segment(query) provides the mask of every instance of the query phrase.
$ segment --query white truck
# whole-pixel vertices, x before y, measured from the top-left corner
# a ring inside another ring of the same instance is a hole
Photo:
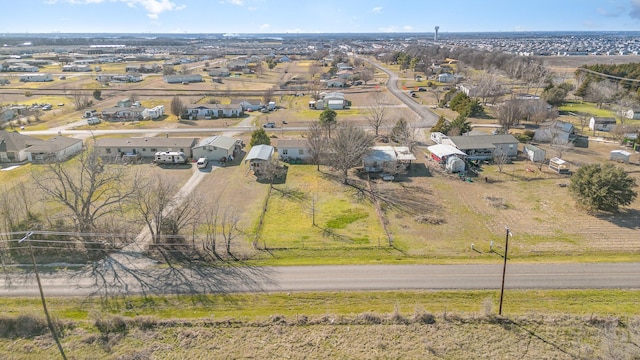
[[[156,152],[154,162],[158,164],[184,164],[188,161],[187,157],[183,152],[171,151],[164,151],[162,152]]]

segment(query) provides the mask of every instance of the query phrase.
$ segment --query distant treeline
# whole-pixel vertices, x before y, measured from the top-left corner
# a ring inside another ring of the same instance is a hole
[[[575,72],[583,72],[579,69],[585,69],[590,71],[588,72],[584,72],[586,79],[598,81],[608,78],[615,81],[625,89],[636,92],[640,89],[640,63],[628,63],[624,64],[605,64],[583,65]]]

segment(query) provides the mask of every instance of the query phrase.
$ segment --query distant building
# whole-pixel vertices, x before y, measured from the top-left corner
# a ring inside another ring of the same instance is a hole
[[[24,74],[20,75],[20,81],[23,82],[46,82],[53,81],[52,75],[49,73],[27,73],[29,74]]]

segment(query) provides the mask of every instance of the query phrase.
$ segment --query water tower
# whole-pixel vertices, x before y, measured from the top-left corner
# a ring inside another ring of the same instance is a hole
[[[438,36],[439,26],[435,26],[435,28],[434,41],[438,41]]]

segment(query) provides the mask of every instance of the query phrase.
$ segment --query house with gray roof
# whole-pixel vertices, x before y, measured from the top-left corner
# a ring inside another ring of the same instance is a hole
[[[276,144],[276,148],[279,155],[279,159],[286,162],[293,161],[298,162],[296,161],[305,162],[311,160],[311,153],[308,140],[304,139],[279,139]]]
[[[101,157],[113,161],[120,161],[124,155],[133,155],[150,159],[155,157],[156,152],[165,152],[170,151],[183,152],[188,158],[193,158],[192,149],[197,143],[198,138],[164,137],[132,137],[130,138],[100,138],[95,141],[94,148]]]
[[[28,151],[29,148],[42,142],[43,140],[15,132],[11,132],[0,130],[0,162],[5,163],[18,163],[31,160],[31,155]]]
[[[447,139],[444,139],[443,142],[454,146],[458,149],[466,154],[468,160],[489,160],[493,159],[494,155],[499,152],[511,158],[517,156],[518,152],[518,140],[509,133],[504,135],[488,135],[456,136],[451,136]]]
[[[192,149],[194,159],[205,158],[211,161],[220,161],[225,159],[230,161],[234,159],[239,150],[239,145],[235,139],[230,137],[219,135],[215,135],[200,140]]]
[[[25,150],[30,154],[32,162],[37,163],[57,162],[65,160],[79,153],[83,150],[83,140],[62,136],[55,136],[32,146]]]

